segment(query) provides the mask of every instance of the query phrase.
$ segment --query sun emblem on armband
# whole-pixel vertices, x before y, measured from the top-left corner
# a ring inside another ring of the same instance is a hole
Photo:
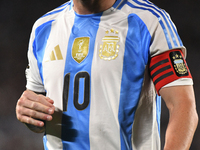
[[[117,30],[111,29],[106,31],[105,30],[105,35],[102,39],[102,43],[103,42],[100,46],[99,53],[99,57],[104,60],[113,60],[117,58],[118,56],[120,45],[118,44],[120,40],[119,35],[118,37],[119,32]]]

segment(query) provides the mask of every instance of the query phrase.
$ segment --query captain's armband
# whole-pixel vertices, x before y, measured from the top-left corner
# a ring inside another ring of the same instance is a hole
[[[159,90],[164,86],[169,83],[181,78],[192,78],[191,74],[189,70],[183,54],[181,50],[175,49],[177,50],[172,50],[168,51],[156,56],[152,57],[150,63],[149,70],[150,68],[150,73],[156,89],[156,90],[159,95]]]

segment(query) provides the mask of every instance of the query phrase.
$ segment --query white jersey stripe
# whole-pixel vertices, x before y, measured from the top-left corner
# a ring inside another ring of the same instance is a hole
[[[125,38],[120,38],[118,43],[120,46],[119,53],[117,58],[111,61],[100,59],[99,54],[100,45],[103,44],[102,40],[106,35],[106,31],[113,29],[113,34],[109,33],[107,36],[112,35],[110,36],[126,37],[127,31],[128,26],[123,26],[123,29],[119,28],[118,23],[118,19],[123,19],[124,25],[128,23],[125,15],[118,11],[118,13],[113,13],[109,15],[103,15],[103,16],[99,25],[99,29],[97,34],[96,45],[92,66],[91,93],[92,93],[91,97],[90,126],[90,144],[91,150],[120,150],[124,148],[121,148],[120,129],[118,118],[120,91],[122,71],[123,59],[124,58]],[[117,34],[115,34],[115,31],[121,31]],[[99,67],[97,66],[101,66],[101,70]],[[112,88],[106,88],[110,86]],[[108,11],[104,13],[109,13]]]

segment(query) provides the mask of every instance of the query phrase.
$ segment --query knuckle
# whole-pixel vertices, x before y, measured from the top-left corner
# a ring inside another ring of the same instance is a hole
[[[17,107],[16,110],[16,118],[21,122],[23,122],[23,109],[21,107]]]
[[[22,94],[22,97],[27,97],[28,93],[28,91],[24,91]]]
[[[21,113],[21,109],[18,105],[16,108],[16,113],[19,114]]]
[[[18,99],[17,104],[17,105],[22,106],[27,99],[25,95],[24,97],[23,95]]]
[[[37,97],[36,101],[41,102],[43,98],[43,96],[41,95],[37,95]]]
[[[17,118],[20,122],[24,122],[24,117],[22,115],[18,115]]]
[[[36,109],[37,107],[37,103],[33,102],[30,106],[31,109]]]
[[[31,117],[36,117],[36,113],[37,114],[35,111],[31,111],[30,114]]]
[[[40,97],[37,95],[35,99],[36,102],[39,102],[40,101]]]
[[[19,100],[18,98],[17,105],[22,105],[23,101],[24,101],[22,96]]]
[[[26,123],[31,124],[31,118],[29,116],[26,120]]]
[[[21,96],[22,99],[27,99],[32,95],[31,91],[26,90],[26,91],[23,92]]]

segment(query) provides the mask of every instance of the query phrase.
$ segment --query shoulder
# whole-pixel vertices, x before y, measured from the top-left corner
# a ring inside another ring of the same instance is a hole
[[[35,21],[34,25],[33,26],[32,31],[34,31],[47,25],[57,20],[61,17],[62,17],[64,13],[70,10],[70,6],[71,2],[69,2],[71,1],[67,2],[56,8],[48,12]]]
[[[161,53],[167,50],[176,49],[185,49],[182,42],[180,37],[179,36],[175,25],[171,19],[169,14],[163,9],[160,8],[154,4],[147,0],[128,0],[122,4],[121,5],[120,10],[130,16],[134,16],[133,15],[138,17],[138,19],[143,26],[139,26],[142,27],[146,26],[148,33],[150,33],[152,40],[150,50],[151,56],[153,56]]]
[[[133,15],[133,14],[139,17],[144,23],[148,28],[154,27],[159,25],[164,26],[167,24],[171,24],[171,21],[169,15],[165,10],[160,8],[151,2],[147,0],[127,0],[126,3],[122,4],[120,5],[122,5],[120,9],[124,12],[130,14],[128,15]]]

